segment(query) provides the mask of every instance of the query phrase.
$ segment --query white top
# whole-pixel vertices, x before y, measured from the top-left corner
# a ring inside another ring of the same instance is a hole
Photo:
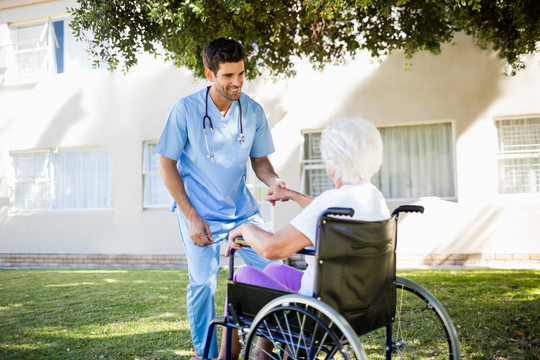
[[[339,188],[326,191],[317,197],[298,215],[291,221],[291,225],[305,235],[316,247],[316,232],[319,216],[326,210],[331,207],[337,207],[352,208],[355,212],[352,219],[367,221],[378,221],[390,218],[390,214],[384,198],[380,191],[373,184],[369,183],[360,185],[345,185]],[[314,286],[315,256],[306,256],[307,268],[302,278],[301,287],[298,293],[304,295],[313,296]]]

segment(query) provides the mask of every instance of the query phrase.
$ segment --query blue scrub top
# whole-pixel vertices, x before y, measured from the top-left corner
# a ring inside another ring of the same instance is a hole
[[[213,122],[215,147],[214,158],[208,158],[203,129],[203,120],[205,109],[206,88],[199,91],[176,102],[171,109],[165,126],[155,150],[159,154],[178,162],[178,170],[184,182],[185,189],[190,202],[201,217],[207,221],[229,223],[248,218],[258,212],[258,205],[246,186],[246,165],[249,157],[262,157],[271,154],[275,150],[267,120],[262,107],[243,92],[240,97],[242,112],[243,131],[246,141],[240,144],[238,138],[240,133],[239,116],[239,106],[237,101],[233,102],[224,118],[209,95],[208,100],[208,115]],[[206,123],[208,146],[212,154],[213,148],[209,123],[207,119]],[[217,230],[211,225],[212,233]],[[231,226],[225,226],[228,230]]]

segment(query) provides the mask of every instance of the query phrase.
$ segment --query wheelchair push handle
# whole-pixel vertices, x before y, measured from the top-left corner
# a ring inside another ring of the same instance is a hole
[[[333,208],[329,208],[320,216],[326,216],[330,215],[337,216],[347,216],[352,217],[354,214],[354,209],[350,208],[332,207]]]
[[[397,215],[402,212],[406,212],[410,213],[413,212],[424,213],[424,208],[423,206],[413,205],[402,205],[397,208],[392,212],[392,216]]]

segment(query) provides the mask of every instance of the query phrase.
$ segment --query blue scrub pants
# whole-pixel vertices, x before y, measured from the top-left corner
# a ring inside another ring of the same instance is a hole
[[[203,355],[209,323],[215,318],[215,295],[219,268],[220,250],[222,244],[227,242],[228,231],[220,233],[213,233],[214,244],[203,247],[193,244],[189,234],[189,229],[187,221],[181,212],[177,210],[178,221],[181,238],[187,257],[189,281],[187,288],[187,312],[194,349],[199,355]],[[250,248],[244,248],[238,252],[246,264],[262,270],[272,261],[262,257]],[[258,214],[233,225],[231,229],[244,222],[252,222],[262,228],[266,229],[266,225],[260,215]],[[208,357],[214,358],[218,357],[217,340],[217,334],[214,332]]]

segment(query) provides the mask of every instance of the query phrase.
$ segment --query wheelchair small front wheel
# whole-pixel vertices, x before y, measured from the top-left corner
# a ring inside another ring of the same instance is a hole
[[[441,304],[434,296],[421,286],[409,280],[397,276],[396,281],[396,310],[395,321],[392,325],[391,346],[386,346],[387,328],[378,329],[362,336],[360,340],[370,359],[388,359],[387,352],[392,359],[431,359],[460,360],[460,346],[456,331],[451,319]]]
[[[344,318],[328,305],[316,299],[300,295],[292,294],[279,297],[270,302],[262,308],[253,321],[246,343],[245,354],[245,359],[311,359],[341,359],[350,360],[367,359],[355,333]]]

